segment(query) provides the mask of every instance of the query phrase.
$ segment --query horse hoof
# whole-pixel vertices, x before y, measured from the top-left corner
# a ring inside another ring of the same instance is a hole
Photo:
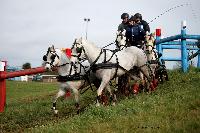
[[[100,103],[96,103],[96,107],[99,107],[100,105]]]
[[[115,106],[117,104],[114,102],[113,101],[112,106]]]
[[[133,94],[136,94],[136,96],[139,92],[139,85],[138,84],[134,84],[132,88],[133,90]]]
[[[54,110],[53,113],[54,111],[54,115],[58,115],[58,110]]]

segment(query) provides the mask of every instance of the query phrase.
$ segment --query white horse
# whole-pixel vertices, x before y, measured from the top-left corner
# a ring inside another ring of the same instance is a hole
[[[147,78],[150,84],[151,78],[148,71],[148,66],[146,65],[147,59],[147,58],[143,50],[133,46],[117,52],[114,52],[107,50],[99,48],[92,43],[82,38],[81,38],[76,40],[71,48],[79,52],[84,53],[86,57],[91,65],[91,69],[95,72],[97,78],[101,79],[101,83],[97,91],[97,107],[99,104],[99,100],[103,90],[108,85],[110,80],[114,78],[116,76],[120,76],[126,73],[128,73],[131,77],[131,74],[127,72],[134,68],[134,66],[136,66],[141,69],[140,70]]]
[[[159,58],[163,55],[159,55],[154,47],[155,46],[154,42],[155,44],[155,33],[150,34],[145,37],[146,42],[145,46],[146,48],[146,52],[148,60],[149,63],[153,74],[154,79],[153,81],[156,86],[158,81],[164,82],[163,81],[163,80],[167,80],[167,81],[169,80],[168,77],[167,71],[164,62],[159,62]]]
[[[155,76],[155,70],[158,65],[158,55],[154,47],[155,43],[154,45],[155,40],[154,35],[155,37],[155,33],[151,33],[153,34],[147,35],[145,37],[145,41],[146,41],[145,45],[145,49],[147,56],[148,61],[150,64],[151,69],[154,76]]]
[[[58,80],[60,80],[60,87],[58,92],[53,99],[53,106],[52,108],[55,115],[56,113],[57,115],[58,111],[56,108],[56,102],[58,98],[63,96],[65,95],[67,91],[72,90],[74,94],[76,103],[75,105],[78,110],[78,112],[80,111],[79,100],[79,91],[83,88],[89,85],[90,85],[90,81],[93,82],[96,87],[98,87],[100,83],[99,84],[97,80],[94,75],[95,74],[90,74],[90,75],[87,80],[87,76],[85,72],[89,69],[89,63],[87,62],[83,65],[78,62],[77,58],[72,56],[69,60],[69,57],[60,49],[54,48],[54,46],[50,47],[49,47],[46,54],[43,58],[45,66],[46,69],[51,70],[54,68],[57,68],[59,76]],[[81,77],[84,77],[85,75],[86,79]]]
[[[124,31],[117,31],[116,44],[120,51],[121,50],[122,50],[128,47],[127,44],[126,40],[126,36],[125,33],[126,35],[126,30],[122,30]],[[133,89],[134,93],[137,94],[139,90],[139,86],[136,82],[136,84],[134,84]],[[142,81],[142,85],[144,86],[146,81],[145,82],[145,78],[143,74],[143,72],[142,74],[140,71],[139,76]],[[150,68],[149,68],[151,76],[152,76],[151,67],[150,65]],[[152,87],[151,85],[151,89],[154,89],[153,85]],[[147,58],[147,62],[149,59],[147,55],[148,60]],[[144,49],[146,49],[145,47]]]

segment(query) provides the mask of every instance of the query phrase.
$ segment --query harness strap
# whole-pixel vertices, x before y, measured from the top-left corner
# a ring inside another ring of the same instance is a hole
[[[115,53],[116,59],[116,63],[117,61],[116,66],[117,66],[116,69],[115,74],[113,78],[116,78],[118,70],[118,68],[119,64],[117,55]]]
[[[116,42],[113,42],[109,44],[101,48],[103,49],[115,43]]]
[[[65,63],[61,65],[56,66],[59,67],[61,67],[66,65],[71,63]]]
[[[95,65],[95,64],[98,60],[103,52],[102,48],[98,56],[95,60],[95,61],[91,63],[90,68],[94,67],[92,66]]]
[[[104,61],[102,62],[106,63],[106,51],[107,50],[103,49],[104,55]]]
[[[94,91],[92,87],[92,84],[89,78],[90,73],[89,72],[91,71],[86,71],[86,67],[84,66],[80,63],[80,66],[83,67],[85,74],[85,80],[87,80],[89,84],[91,90]]]

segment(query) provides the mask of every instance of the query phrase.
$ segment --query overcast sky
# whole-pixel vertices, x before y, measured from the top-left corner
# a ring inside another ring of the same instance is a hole
[[[165,37],[178,34],[180,33],[181,23],[182,19],[187,21],[187,34],[200,34],[200,0],[153,0],[149,1],[145,0],[75,0],[0,0],[0,60],[7,60],[9,65],[14,66],[22,66],[23,63],[30,62],[33,68],[34,67],[40,66],[42,61],[42,57],[46,52],[48,47],[53,44],[58,48],[67,48],[71,46],[75,38],[83,36],[85,37],[86,22],[84,22],[84,18],[90,18],[91,20],[88,24],[88,39],[100,46],[104,46],[114,41],[116,37],[116,31],[118,26],[121,21],[120,17],[123,12],[127,12],[133,14],[140,12],[148,23],[157,16],[167,10],[176,6],[184,4],[184,6],[171,10],[150,23],[152,33],[158,27],[162,28],[162,35]],[[178,56],[180,52],[173,52],[173,56]],[[168,67],[172,67],[174,65],[168,65]]]

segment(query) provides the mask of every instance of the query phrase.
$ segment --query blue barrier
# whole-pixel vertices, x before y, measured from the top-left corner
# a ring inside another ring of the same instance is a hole
[[[186,40],[189,39],[200,40],[200,35],[187,35],[186,32],[186,22],[184,21],[183,20],[182,25],[181,34],[169,37],[168,37],[161,39],[161,29],[156,29],[156,48],[158,52],[159,53],[163,55],[163,49],[177,49],[181,50],[181,58],[165,57],[162,56],[160,59],[161,62],[161,60],[170,61],[181,61],[182,69],[183,72],[187,72],[188,70],[188,65],[189,67],[188,60],[188,51],[193,50],[197,50],[198,54],[198,60],[197,67],[200,67],[200,48],[198,47],[196,42],[188,41]],[[181,40],[179,41],[173,41],[175,40]]]
[[[198,50],[198,60],[197,67],[200,67],[200,50]]]

